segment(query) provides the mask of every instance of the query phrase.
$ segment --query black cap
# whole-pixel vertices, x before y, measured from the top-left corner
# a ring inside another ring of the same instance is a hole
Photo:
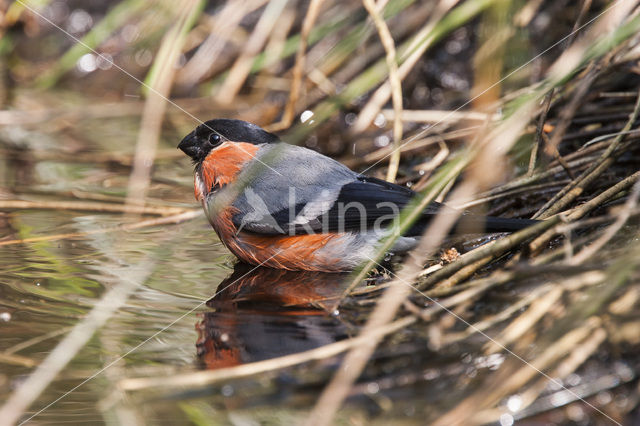
[[[266,131],[254,124],[239,120],[229,119],[215,119],[210,120],[199,126],[193,131],[183,138],[178,147],[180,149],[197,163],[204,159],[215,145],[210,142],[210,136],[213,134],[219,135],[225,140],[233,142],[245,142],[258,145],[259,144],[276,143],[280,141],[276,135]]]

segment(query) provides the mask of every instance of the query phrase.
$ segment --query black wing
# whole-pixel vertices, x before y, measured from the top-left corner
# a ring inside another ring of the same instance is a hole
[[[322,209],[323,213],[313,217],[306,217],[301,221],[299,215],[304,212],[305,204],[297,204],[270,214],[264,221],[245,223],[243,230],[263,234],[281,234],[298,235],[323,232],[337,232],[362,231],[376,227],[389,225],[392,221],[411,201],[415,197],[416,193],[408,188],[375,178],[360,176],[355,181],[342,186],[340,193],[330,206]],[[437,212],[440,205],[435,203],[427,208],[423,215],[431,215]],[[242,217],[238,216],[233,218],[235,226],[242,226]]]
[[[320,214],[313,217],[305,217],[304,221],[296,220],[304,211],[306,204],[302,203],[274,212],[260,220],[243,221],[241,216],[234,216],[233,220],[234,224],[246,231],[269,235],[298,235],[327,232],[358,232],[388,226],[404,208],[408,206],[416,195],[411,189],[371,177],[360,176],[354,181],[343,185],[337,199]],[[512,232],[536,224],[537,220],[478,216],[462,212],[467,221],[477,221],[485,232]],[[454,210],[436,202],[431,202],[405,235],[410,236],[422,235],[432,217],[442,209]]]

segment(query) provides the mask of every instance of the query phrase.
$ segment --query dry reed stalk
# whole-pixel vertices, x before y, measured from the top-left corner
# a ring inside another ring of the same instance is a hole
[[[229,42],[229,35],[235,31],[245,16],[263,5],[268,0],[237,0],[227,2],[221,11],[216,15],[214,25],[212,25],[207,37],[198,48],[192,57],[176,75],[176,84],[187,86],[191,86],[196,84],[204,78],[211,70],[225,47],[225,43]]]
[[[384,4],[380,0],[376,6],[373,0],[363,0],[364,5],[372,19],[377,30],[380,39],[386,53],[386,61],[389,73],[389,79],[392,95],[392,100],[394,113],[393,128],[394,141],[393,145],[394,149],[390,158],[386,178],[387,181],[394,182],[397,174],[400,160],[400,154],[399,147],[402,140],[403,126],[401,118],[403,109],[402,102],[402,88],[401,79],[398,70],[398,65],[396,61],[396,52],[395,43],[389,29],[381,15]]]
[[[262,361],[216,370],[200,371],[165,377],[125,378],[118,384],[124,391],[133,391],[154,388],[172,388],[178,386],[199,387],[234,379],[253,376],[257,374],[271,372],[308,362],[327,359],[366,342],[370,336],[359,336],[354,338],[340,341],[306,351]],[[375,337],[387,335],[402,329],[415,322],[416,318],[412,316],[406,316],[377,329],[372,335]]]
[[[133,204],[121,204],[79,201],[43,201],[7,200],[0,200],[0,209],[15,209],[24,210],[28,209],[49,210],[71,210],[97,212],[119,213],[166,216],[184,213],[186,209],[166,206],[160,207],[156,207]]]
[[[490,115],[484,112],[472,111],[426,110],[412,110],[402,109],[400,116],[401,120],[405,122],[416,123],[456,123],[464,121],[479,121],[483,123],[488,120],[492,121],[496,121],[500,119],[500,114],[494,114]],[[389,120],[394,120],[396,116],[394,109],[383,109],[382,114]]]
[[[582,263],[592,256],[609,242],[620,230],[625,224],[631,216],[631,212],[637,207],[640,194],[640,184],[636,182],[625,204],[618,214],[615,222],[607,228],[599,238],[588,246],[583,248],[582,250],[566,262],[571,265],[577,265]]]
[[[437,144],[443,141],[463,139],[474,135],[480,126],[471,126],[460,129],[452,130],[452,131],[423,138],[417,138],[413,140],[404,142],[399,149],[401,153],[406,153],[413,152]],[[353,167],[360,166],[365,164],[374,165],[390,155],[394,149],[391,145],[368,154],[363,157],[345,161],[348,166]]]
[[[464,268],[481,260],[486,261],[497,258],[518,245],[542,233],[560,222],[560,217],[556,216],[510,235],[499,240],[491,242],[464,254],[456,261],[445,266],[441,269],[433,274],[419,281],[417,287],[422,290],[430,287]]]
[[[249,74],[255,57],[262,49],[270,33],[277,22],[279,17],[288,0],[273,0],[268,3],[253,31],[242,52],[229,71],[226,79],[215,96],[215,100],[221,104],[230,104],[237,95]]]
[[[498,373],[491,378],[495,387],[483,387],[480,392],[475,392],[463,400],[448,412],[438,418],[433,424],[437,426],[465,424],[480,424],[482,420],[475,417],[472,413],[476,413],[480,410],[494,406],[498,402],[507,395],[516,392],[524,386],[540,372],[546,370],[558,360],[567,354],[579,343],[585,340],[601,325],[601,321],[596,317],[592,317],[582,326],[572,330],[548,347],[540,354],[530,361],[528,365],[517,368],[515,362],[511,364],[511,368],[502,367]]]
[[[540,115],[537,123],[536,132],[533,148],[531,152],[527,175],[533,175],[538,153],[544,141],[543,138],[543,133],[544,127],[551,103],[551,101],[555,93],[555,88],[552,88],[545,97]],[[591,5],[592,0],[583,0],[579,14],[573,26],[570,36],[565,45],[568,46],[572,45],[577,35],[578,30],[581,26],[585,16]],[[556,158],[560,158],[557,147],[553,150]],[[547,146],[553,146],[552,142],[548,142]],[[558,135],[558,145],[559,142],[562,135]],[[568,172],[570,169],[563,164],[563,165]],[[566,130],[565,128],[561,133],[564,134]]]
[[[533,217],[543,219],[561,211],[582,194],[587,187],[594,181],[610,166],[615,163],[616,159],[622,152],[618,149],[625,138],[626,132],[630,130],[640,113],[640,91],[638,95],[634,109],[622,130],[618,134],[613,140],[609,146],[602,154],[598,160],[591,164],[589,168],[582,173],[561,191],[544,205]]]
[[[352,131],[358,133],[364,131],[373,121],[379,112],[392,95],[392,88],[389,80],[380,86],[361,110],[357,120],[354,124]],[[416,42],[422,40],[430,34],[436,25],[460,0],[440,0],[437,5],[433,8],[428,21],[419,32],[417,32],[415,38]],[[407,50],[412,52],[398,69],[398,73],[401,80],[405,78],[424,54],[426,50],[432,46],[432,41],[427,41],[415,46],[410,46]]]
[[[145,103],[137,141],[135,154],[127,191],[127,204],[133,204],[145,199],[160,134],[163,117],[166,110],[168,98],[176,70],[176,64],[186,37],[187,31],[191,26],[199,13],[201,4],[200,0],[183,0],[175,7],[179,14],[176,22],[163,39],[153,69],[156,73],[152,75]]]
[[[305,55],[308,44],[308,38],[318,16],[319,12],[324,0],[311,0],[309,4],[307,12],[305,16],[300,34],[300,41],[296,54],[296,58],[292,73],[291,87],[289,97],[284,110],[283,116],[280,122],[269,128],[270,131],[275,131],[285,129],[289,127],[293,121],[295,113],[295,108],[301,91],[303,73],[305,65]]]
[[[161,218],[140,221],[130,224],[125,224],[113,227],[97,229],[85,232],[57,234],[38,237],[0,241],[0,246],[4,246],[18,244],[24,244],[45,241],[54,241],[63,239],[80,238],[90,235],[100,234],[121,231],[128,231],[147,227],[180,223],[200,216],[204,213],[199,209],[185,212]]]

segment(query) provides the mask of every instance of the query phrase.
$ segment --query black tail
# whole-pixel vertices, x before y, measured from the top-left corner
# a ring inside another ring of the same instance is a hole
[[[531,219],[505,218],[487,216],[489,217],[479,218],[485,221],[485,226],[484,228],[486,232],[512,232],[520,230],[533,225],[539,222],[539,221]]]
[[[530,219],[508,218],[485,216],[478,216],[470,214],[465,214],[459,219],[458,223],[466,224],[477,227],[477,231],[490,233],[495,232],[512,232],[517,231],[538,223],[538,221]],[[456,231],[454,227],[454,234]]]
[[[540,222],[532,219],[506,218],[474,215],[470,214],[465,214],[457,221],[473,225],[478,225],[478,230],[489,233],[496,232],[514,232],[531,226]],[[406,235],[411,236],[421,235],[425,230],[431,220],[434,216],[434,212],[425,212],[422,218],[417,221],[410,229]],[[451,232],[456,233],[456,226]]]

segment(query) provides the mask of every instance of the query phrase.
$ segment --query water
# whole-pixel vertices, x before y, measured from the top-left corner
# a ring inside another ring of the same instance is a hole
[[[103,413],[95,406],[122,377],[146,375],[156,370],[160,373],[224,367],[262,360],[310,349],[348,337],[347,325],[327,314],[323,304],[340,294],[342,288],[337,275],[287,272],[238,265],[233,270],[231,256],[216,240],[206,221],[202,218],[179,225],[151,228],[133,232],[116,232],[83,238],[6,246],[1,248],[2,277],[0,311],[11,317],[2,323],[1,350],[24,358],[23,363],[1,364],[1,374],[7,390],[14,388],[30,371],[29,359],[35,366],[48,354],[66,331],[79,321],[106,289],[116,284],[114,272],[123,271],[146,259],[153,263],[153,273],[82,350],[31,409],[42,407],[122,354],[145,342],[124,359],[38,416],[39,421],[102,421]],[[22,223],[36,224],[32,233],[43,234],[64,231],[77,231],[104,224],[106,217],[62,214],[55,227],[49,224],[57,216],[48,212],[15,212]],[[51,336],[25,347],[14,348],[26,340]],[[169,328],[147,341],[149,337],[171,324]]]
[[[126,377],[153,376],[224,367],[262,360],[309,349],[348,337],[355,329],[327,313],[327,307],[343,290],[343,277],[336,274],[300,273],[280,271],[238,265],[233,257],[221,244],[203,216],[177,225],[165,225],[126,231],[114,229],[119,225],[136,223],[144,218],[121,215],[47,209],[43,210],[14,210],[0,217],[0,242],[61,234],[82,234],[45,241],[0,245],[0,379],[2,400],[49,354],[60,340],[86,315],[105,292],[123,280],[138,276],[134,273],[142,264],[149,268],[149,276],[137,283],[137,289],[83,348],[30,408],[28,415],[33,414],[121,356],[125,357],[38,415],[33,421],[45,423],[79,422],[84,423],[110,421],[131,414],[141,420],[151,410],[158,420],[192,421],[207,409],[191,395],[183,395],[159,408],[150,402],[132,408],[116,397],[118,381]],[[105,195],[120,191],[126,182],[126,170],[111,171],[106,164],[88,165],[56,160],[41,162],[25,170],[22,164],[7,162],[2,187],[22,188],[21,196],[33,200],[46,199],[33,191],[48,192],[47,200],[69,200],[60,194],[73,190]],[[190,166],[186,161],[160,164],[156,175],[182,178],[152,186],[150,196],[173,206],[196,208],[191,189],[184,182]],[[101,186],[97,177],[108,175],[117,188]]]
[[[337,318],[329,315],[331,304],[341,294],[348,277],[340,274],[278,271],[266,268],[253,268],[239,264],[232,275],[225,279],[219,286],[215,296],[207,302],[207,306],[212,307],[214,311],[204,312],[197,326],[199,336],[197,344],[200,361],[208,370],[259,361],[308,350],[349,337],[349,327]]]

